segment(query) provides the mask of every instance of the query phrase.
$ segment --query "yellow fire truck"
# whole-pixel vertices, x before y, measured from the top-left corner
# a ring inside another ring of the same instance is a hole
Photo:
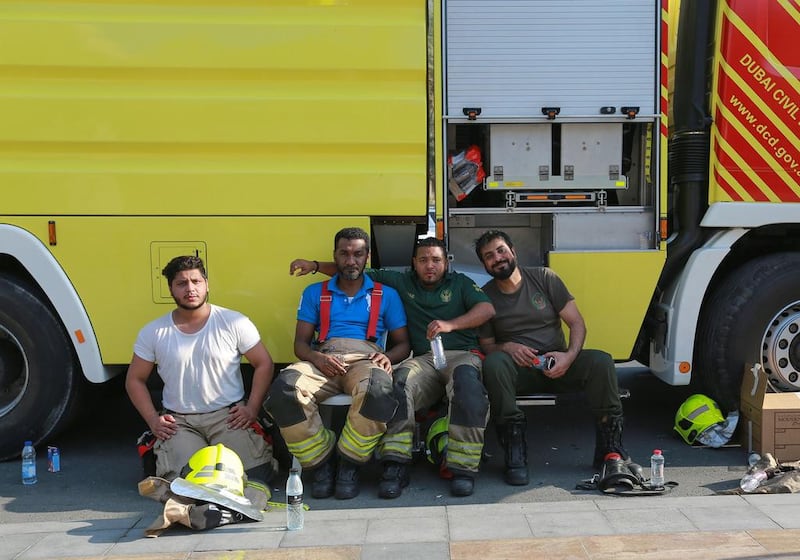
[[[360,226],[372,232],[374,266],[406,266],[415,237],[426,231],[430,208],[456,269],[481,277],[471,241],[487,228],[503,228],[514,237],[521,265],[550,265],[564,278],[583,310],[589,329],[587,345],[609,350],[617,360],[639,359],[669,385],[697,383],[726,409],[735,408],[744,361],[760,361],[778,390],[798,390],[800,365],[800,62],[793,41],[800,31],[800,9],[795,1],[724,0],[686,3],[631,0],[430,0],[281,2],[164,0],[160,2],[0,0],[0,84],[0,181],[0,459],[16,454],[25,438],[44,444],[64,426],[86,382],[101,383],[125,371],[138,328],[174,305],[159,271],[175,254],[199,254],[207,263],[213,302],[249,314],[277,362],[291,362],[296,302],[307,281],[289,276],[288,263],[298,255],[329,255],[334,233],[343,226]]]

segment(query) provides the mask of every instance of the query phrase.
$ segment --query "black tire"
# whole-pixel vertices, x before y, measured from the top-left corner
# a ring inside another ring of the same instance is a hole
[[[49,307],[27,286],[12,278],[0,275],[0,460],[7,460],[20,454],[24,440],[31,440],[35,444],[43,443],[58,432],[69,418],[80,384],[76,378],[76,369],[72,349],[62,326]]]
[[[716,401],[726,413],[738,409],[741,382],[745,363],[760,363],[772,378],[776,373],[771,356],[778,347],[774,329],[778,318],[789,316],[789,321],[800,322],[800,253],[777,253],[757,258],[743,264],[731,272],[706,301],[701,312],[694,354],[694,375],[699,376],[704,392]],[[787,354],[794,357],[794,363],[789,363],[788,368],[794,368],[795,376],[800,370],[800,336],[795,335]],[[786,346],[786,339],[779,344]]]

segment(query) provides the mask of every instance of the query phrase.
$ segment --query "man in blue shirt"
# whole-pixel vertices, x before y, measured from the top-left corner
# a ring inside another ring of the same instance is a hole
[[[310,285],[304,290],[298,311],[294,348],[295,354],[301,361],[293,364],[281,372],[271,386],[267,407],[279,428],[289,450],[312,475],[311,495],[315,498],[327,498],[334,494],[340,499],[354,498],[359,492],[359,467],[369,461],[398,405],[392,386],[392,366],[409,356],[410,346],[405,314],[401,299],[395,290],[386,286],[379,287],[363,274],[369,254],[369,235],[360,228],[346,228],[336,233],[333,256],[338,272],[328,281]],[[333,432],[323,426],[317,404],[339,393],[351,394],[352,401],[344,427],[337,443]],[[386,331],[392,344],[391,350],[386,351],[380,344]],[[319,332],[318,344],[312,345],[315,332]]]

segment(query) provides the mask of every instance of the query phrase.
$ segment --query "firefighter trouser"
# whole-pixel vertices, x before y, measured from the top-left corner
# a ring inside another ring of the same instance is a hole
[[[277,469],[277,461],[274,460],[272,447],[251,427],[243,429],[232,429],[228,427],[229,415],[229,407],[212,412],[183,414],[167,410],[175,419],[177,431],[172,437],[166,440],[157,440],[153,448],[156,458],[156,475],[169,480],[176,478],[187,464],[191,456],[198,450],[207,446],[222,444],[236,453],[242,462],[244,468],[251,475],[268,482],[272,475]]]
[[[339,338],[328,340],[319,350],[323,352],[340,354],[349,367],[345,375],[328,378],[309,362],[294,363],[282,371],[272,383],[266,406],[278,426],[289,450],[304,468],[313,468],[327,459],[334,447],[335,434],[323,425],[317,406],[334,395],[343,393],[351,395],[352,401],[337,447],[340,454],[353,462],[361,464],[369,460],[397,407],[397,401],[393,393],[391,375],[368,360],[370,354],[382,351],[375,344],[365,341]]]
[[[483,376],[491,404],[492,419],[498,425],[525,420],[525,413],[516,405],[516,396],[520,394],[585,392],[590,409],[597,419],[607,415],[614,416],[623,414],[619,394],[616,370],[613,360],[610,355],[603,351],[586,349],[581,351],[566,373],[562,377],[555,379],[548,378],[538,369],[531,367],[520,367],[515,363],[510,355],[502,351],[493,353],[486,357],[483,366]]]
[[[479,470],[484,440],[484,431],[489,418],[489,403],[485,389],[480,380],[481,358],[469,351],[446,351],[447,367],[444,371],[435,370],[430,353],[405,361],[395,369],[394,382],[399,401],[397,413],[390,423],[378,449],[379,459],[403,462],[411,462],[415,425],[415,412],[427,409],[437,404],[446,395],[448,399],[448,442],[445,467],[457,474],[474,474]]]

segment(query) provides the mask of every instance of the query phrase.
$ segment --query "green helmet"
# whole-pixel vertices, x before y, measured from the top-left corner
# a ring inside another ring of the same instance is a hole
[[[713,426],[719,423],[723,423],[725,419],[717,403],[707,396],[700,394],[694,394],[686,399],[678,409],[675,418],[674,430],[691,446],[700,435]]]
[[[446,415],[435,420],[427,431],[425,443],[426,443],[428,461],[436,465],[440,466],[444,463],[444,459],[446,454],[448,442],[448,419]]]

